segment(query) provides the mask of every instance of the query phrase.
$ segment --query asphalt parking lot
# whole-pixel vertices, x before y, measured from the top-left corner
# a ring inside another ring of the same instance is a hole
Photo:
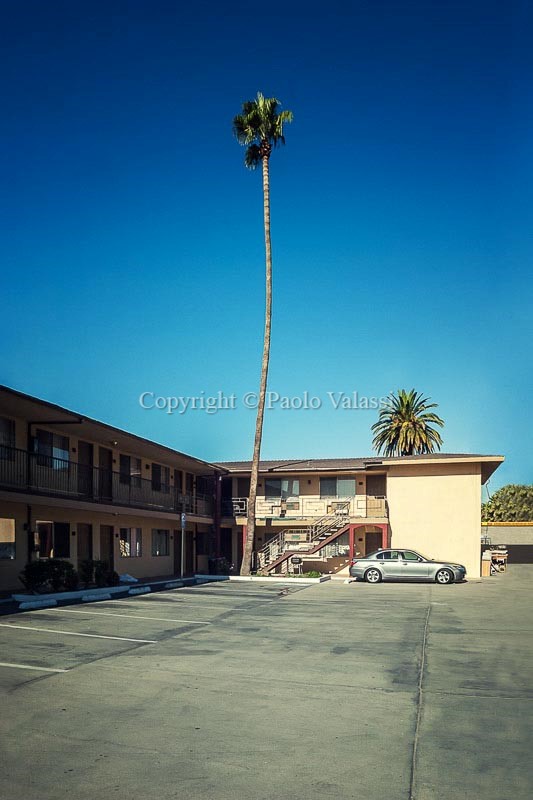
[[[108,798],[211,800],[267,800],[337,798],[444,800],[452,799],[529,800],[533,795],[532,759],[533,567],[520,565],[483,582],[444,587],[421,584],[346,584],[334,582],[304,587],[288,580],[289,594],[280,596],[280,585],[231,583],[205,585],[83,606],[40,610],[0,618],[0,690],[2,694],[0,795],[11,800],[48,800]]]

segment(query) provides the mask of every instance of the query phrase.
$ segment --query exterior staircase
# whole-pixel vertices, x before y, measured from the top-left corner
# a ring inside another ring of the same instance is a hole
[[[347,527],[349,519],[350,500],[336,502],[336,510],[320,518],[306,528],[294,530],[283,530],[276,536],[268,541],[258,553],[258,571],[267,574],[283,566],[291,556],[299,556],[313,554],[343,533]]]

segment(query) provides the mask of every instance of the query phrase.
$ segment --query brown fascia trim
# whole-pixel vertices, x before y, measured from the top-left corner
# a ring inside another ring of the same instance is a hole
[[[80,424],[86,422],[99,426],[106,430],[119,435],[125,435],[131,437],[139,442],[157,447],[174,456],[179,456],[190,460],[203,467],[208,467],[216,472],[229,474],[229,470],[216,464],[211,463],[161,444],[123,429],[118,428],[85,415],[81,415],[77,413],[53,403],[13,389],[4,385],[0,385],[0,392],[5,392],[11,395],[37,404],[41,406],[74,417],[71,421],[64,421],[55,420],[53,425],[70,424]],[[47,424],[52,425],[52,422],[44,420],[36,422],[32,420],[30,424]]]

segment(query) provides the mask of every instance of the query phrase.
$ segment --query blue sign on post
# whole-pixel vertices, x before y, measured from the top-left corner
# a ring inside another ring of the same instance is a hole
[[[186,514],[187,513],[183,512],[181,514],[181,524],[182,528],[184,528],[186,524]]]

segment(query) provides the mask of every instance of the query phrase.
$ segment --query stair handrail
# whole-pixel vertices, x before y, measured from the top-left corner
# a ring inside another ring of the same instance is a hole
[[[316,540],[322,534],[333,528],[338,527],[339,521],[343,522],[349,517],[350,499],[339,501],[338,505],[335,511],[323,516],[316,521],[309,529],[311,542]]]
[[[337,508],[333,511],[321,517],[314,523],[301,532],[306,533],[308,537],[308,543],[311,544],[324,534],[346,524],[349,514],[351,499],[337,501]],[[289,548],[286,545],[284,538],[286,531],[282,530],[274,537],[267,542],[257,553],[259,568],[264,569]]]

